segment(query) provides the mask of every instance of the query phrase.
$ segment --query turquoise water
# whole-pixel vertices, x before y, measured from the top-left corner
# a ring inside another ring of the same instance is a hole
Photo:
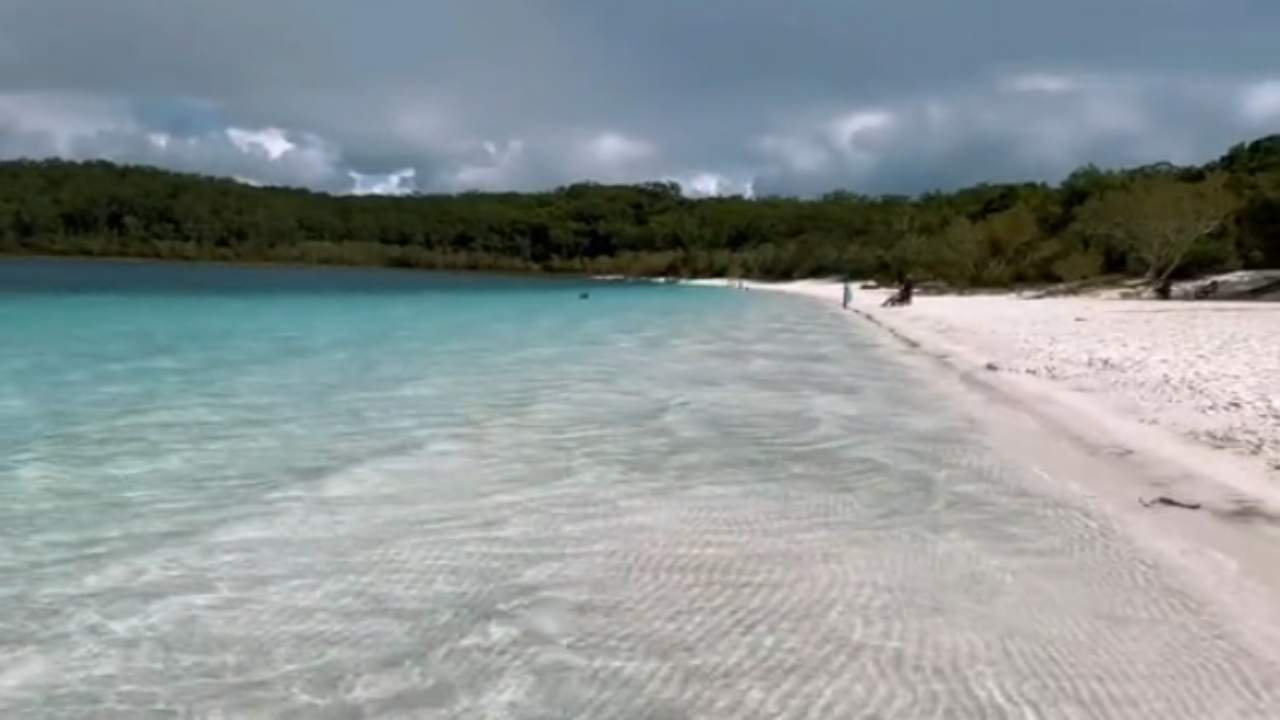
[[[807,300],[717,289],[371,271],[29,261],[0,264],[0,717],[148,717],[1263,717],[1279,700],[1274,673],[1231,641],[1222,624],[1103,519],[1035,493],[1020,470],[992,455],[969,420],[948,410],[865,329]]]

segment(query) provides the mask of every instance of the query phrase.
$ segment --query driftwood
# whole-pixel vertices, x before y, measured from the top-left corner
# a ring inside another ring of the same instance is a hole
[[[1193,503],[1181,501],[1167,496],[1160,496],[1149,501],[1140,497],[1139,502],[1145,507],[1152,507],[1158,505],[1162,505],[1191,510],[1197,510],[1202,507],[1200,503]]]
[[[1280,292],[1280,278],[1260,285],[1250,289],[1245,292],[1246,297],[1258,297],[1273,293]]]
[[[1198,282],[1182,283],[1173,294],[1180,299],[1195,300],[1277,300],[1280,293],[1280,271],[1256,271],[1240,271],[1204,279]]]
[[[1195,288],[1193,292],[1193,298],[1197,300],[1209,299],[1217,295],[1219,290],[1220,284],[1216,279]]]

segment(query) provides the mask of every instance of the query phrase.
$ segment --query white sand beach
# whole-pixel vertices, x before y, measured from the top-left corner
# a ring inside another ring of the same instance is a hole
[[[1280,535],[1280,351],[1280,303],[1146,301],[1075,297],[1031,300],[1009,294],[977,296],[917,296],[909,308],[881,308],[888,291],[855,287],[849,322],[875,325],[906,359],[916,359],[942,388],[952,387],[991,431],[996,444],[1036,469],[1059,490],[1077,496],[1120,520],[1151,549],[1185,569],[1190,580],[1225,605],[1249,632],[1280,639],[1280,569],[1273,557]],[[839,313],[842,289],[838,282],[810,280],[785,283],[748,283],[747,288],[804,295]],[[1145,507],[1138,501],[1164,496],[1198,505],[1199,510]],[[733,285],[717,279],[699,284]]]
[[[948,354],[960,363],[1000,373],[1047,380],[1044,385],[1086,396],[1103,409],[1139,424],[1159,427],[1209,446],[1228,450],[1271,471],[1280,471],[1280,354],[1275,346],[1280,334],[1280,303],[1115,300],[1081,297],[1028,300],[1009,295],[961,296],[919,296],[909,309],[881,309],[886,290],[855,290],[854,309],[865,318],[873,319],[921,344],[926,350]],[[805,281],[759,287],[803,294],[839,304],[840,284]]]

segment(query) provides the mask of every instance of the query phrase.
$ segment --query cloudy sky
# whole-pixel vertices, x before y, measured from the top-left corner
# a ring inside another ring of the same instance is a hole
[[[247,182],[306,186],[340,193],[546,188],[586,178],[604,182],[672,179],[692,193],[810,194],[840,187],[866,192],[912,192],[985,180],[1059,179],[1077,165],[1204,161],[1235,142],[1280,130],[1280,0],[214,0],[0,0],[0,157],[106,158],[235,177]]]

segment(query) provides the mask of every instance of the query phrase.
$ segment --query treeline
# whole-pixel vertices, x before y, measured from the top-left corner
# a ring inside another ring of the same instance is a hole
[[[1083,167],[1060,184],[990,184],[914,197],[861,195],[840,190],[819,198],[686,198],[674,183],[627,186],[579,184],[541,193],[474,193],[404,197],[334,196],[293,189],[252,187],[232,181],[101,162],[24,161],[0,163],[0,253],[392,266],[420,268],[570,272],[651,276],[742,276],[774,279],[837,275],[890,278],[905,275],[963,286],[999,286],[1021,283],[1079,280],[1106,274],[1145,275],[1155,280],[1178,274],[1251,267],[1280,267],[1280,135],[1233,147],[1219,160],[1193,168],[1163,164],[1122,171]]]

